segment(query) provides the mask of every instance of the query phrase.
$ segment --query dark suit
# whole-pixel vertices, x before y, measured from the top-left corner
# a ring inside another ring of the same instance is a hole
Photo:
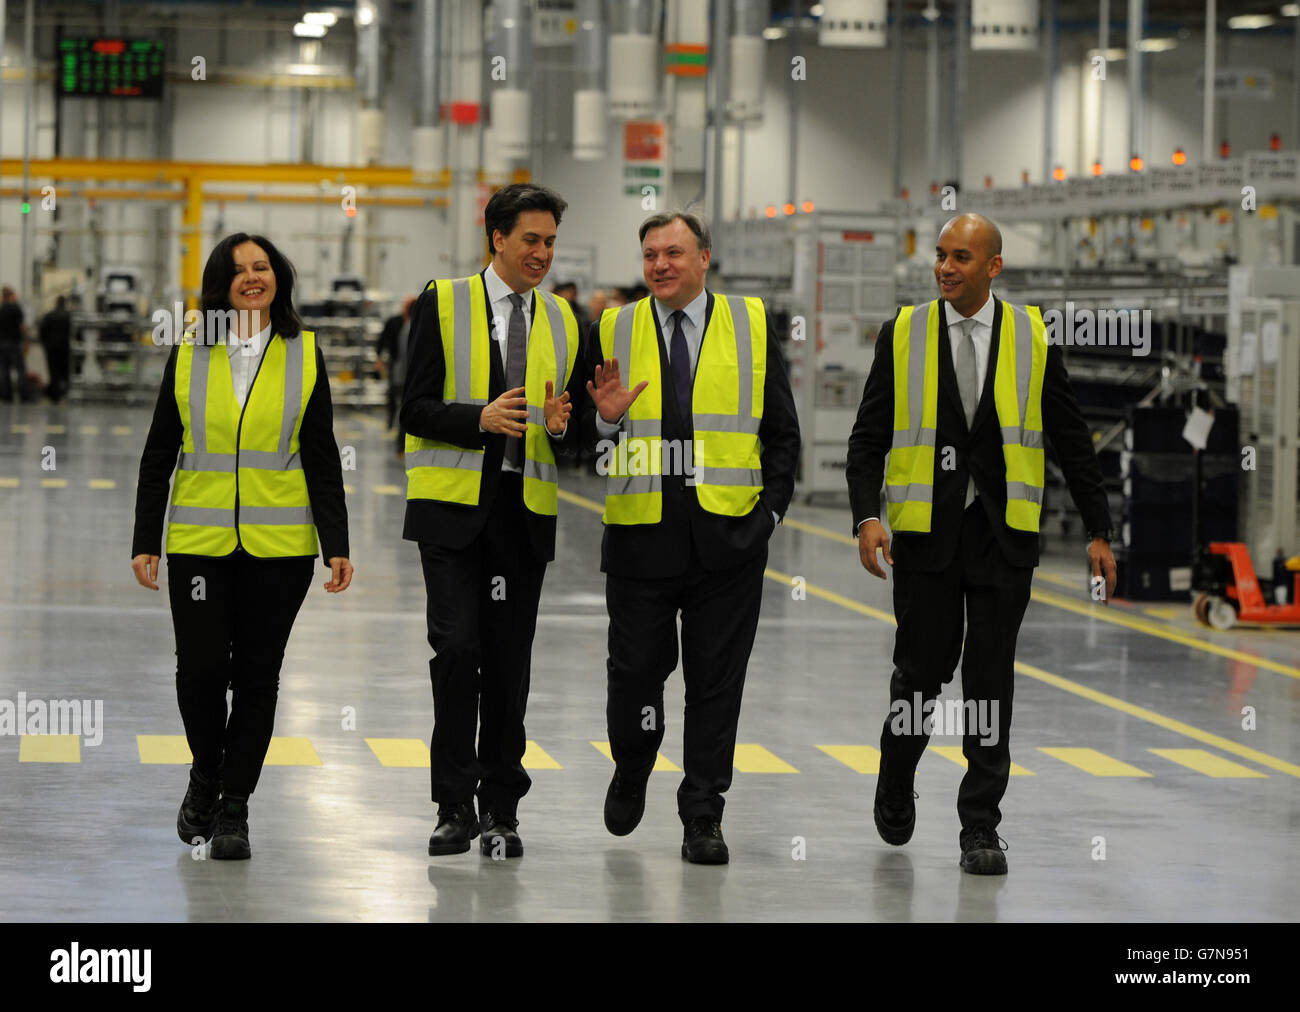
[[[936,697],[961,658],[963,698],[997,703],[997,744],[985,744],[969,725],[963,742],[968,768],[958,795],[958,810],[963,829],[979,824],[996,826],[1001,818],[998,804],[1007,786],[1016,636],[1029,600],[1033,569],[1039,561],[1039,535],[1010,529],[1006,523],[1006,472],[993,392],[1003,307],[996,300],[986,377],[973,424],[968,428],[956,379],[945,307],[940,307],[937,433],[931,533],[898,532],[892,535],[895,613],[898,621],[891,686],[891,708],[904,701],[910,714],[919,692],[923,703]],[[894,405],[892,320],[880,329],[873,363],[849,443],[846,473],[855,532],[861,520],[884,516],[880,494],[892,438]],[[1105,530],[1110,526],[1107,498],[1089,430],[1070,387],[1059,346],[1048,350],[1042,396],[1043,425],[1088,530]],[[896,735],[891,731],[892,711],[881,734],[882,772],[910,777],[928,742],[928,735]],[[945,447],[955,447],[955,468],[947,471],[940,465]],[[973,476],[977,497],[968,509],[965,500],[969,478]],[[963,655],[963,607],[968,618]]]
[[[532,643],[545,566],[554,556],[556,518],[534,514],[524,506],[521,474],[501,471],[506,436],[478,429],[482,406],[442,400],[446,372],[435,286],[421,294],[412,309],[406,380],[401,407],[401,427],[409,434],[485,451],[477,507],[431,500],[408,500],[403,537],[419,543],[427,594],[428,640],[436,655],[429,663],[436,712],[431,744],[431,794],[441,804],[468,803],[477,791],[480,807],[511,819],[532,782],[521,764],[526,745],[523,722],[528,692]],[[489,403],[507,390],[498,348],[490,346]],[[572,453],[579,442],[579,425],[572,418],[563,438],[550,442],[557,454]],[[567,389],[574,403],[584,392],[580,350]],[[541,310],[534,292],[530,320]],[[491,305],[485,302],[487,324],[491,333]],[[481,714],[476,755],[474,734]]]
[[[758,504],[744,517],[719,516],[703,509],[684,474],[662,477],[663,516],[659,524],[605,525],[602,543],[602,571],[606,573],[609,638],[607,719],[612,754],[620,770],[635,780],[649,775],[664,735],[663,684],[677,665],[677,614],[681,612],[683,677],[685,681],[684,778],[677,796],[682,819],[705,815],[720,819],[730,781],[743,684],[757,626],[768,540],[775,527],[772,512],[783,515],[790,503],[801,442],[785,361],[769,320],[763,414],[760,424],[762,487]],[[692,439],[691,413],[678,404],[671,379],[666,344],[656,312],[652,312],[658,336],[662,398],[662,435],[665,440]],[[588,378],[603,360],[598,320],[589,331],[586,353]],[[594,404],[584,404],[584,440],[599,453],[599,435]],[[633,389],[640,378],[629,375],[629,363],[619,362],[625,385]],[[715,299],[708,294],[703,331],[706,340]],[[654,707],[653,727],[647,727],[643,707]]]

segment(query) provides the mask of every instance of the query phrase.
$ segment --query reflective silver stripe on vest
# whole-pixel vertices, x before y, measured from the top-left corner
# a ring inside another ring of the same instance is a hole
[[[1028,485],[1022,482],[1007,482],[1008,499],[1026,500],[1041,506],[1043,499],[1043,489]]]
[[[301,334],[292,339],[282,338],[286,347],[284,406],[279,444],[280,455],[288,458],[293,432],[301,406],[303,391],[303,381],[304,339]],[[251,464],[248,466],[267,467],[275,467],[269,464]]]
[[[558,470],[555,464],[525,458],[523,465],[523,477],[537,479],[545,482],[558,483]]]
[[[286,449],[281,452],[250,450],[241,450],[239,454],[239,463],[241,467],[248,467],[266,470],[278,470],[282,471],[302,469],[300,456],[299,452],[289,453]],[[286,402],[286,415],[288,415],[288,402]],[[291,429],[293,418],[290,422]]]
[[[234,454],[218,453],[197,453],[181,453],[178,462],[178,469],[186,471],[203,472],[234,473],[236,469]]]
[[[169,509],[168,518],[169,523],[176,523],[227,528],[234,529],[234,509],[201,507],[172,504]]]
[[[457,468],[472,471],[482,472],[484,452],[441,448],[408,451],[404,454],[406,468],[430,467]]]
[[[273,526],[304,525],[314,523],[310,506],[300,507],[260,507],[240,506],[240,524],[248,524]]]
[[[763,484],[761,470],[757,469],[737,468],[723,468],[701,467],[697,465],[694,482],[698,485],[717,485],[754,487],[761,488]]]
[[[1017,403],[1019,409],[1023,412],[1027,404],[1032,362],[1032,326],[1025,306],[1012,306],[1004,301],[1004,307],[1013,309],[1014,318],[1014,331],[1016,355]],[[1023,413],[1020,421],[1023,429],[1025,419]]]
[[[662,436],[662,419],[629,419],[625,417],[623,423],[621,431],[625,433],[629,439],[658,438]]]
[[[745,302],[742,297],[723,296],[732,314],[734,337],[736,346],[739,383],[739,391],[737,415],[739,419],[750,419],[753,413],[753,356],[750,320]],[[695,417],[695,426],[700,427],[699,415]],[[755,419],[755,427],[753,431],[757,431]]]
[[[607,490],[607,495],[625,495],[655,493],[661,492],[662,486],[662,475],[642,475],[622,477],[611,475],[606,479],[609,483]]]
[[[742,414],[738,416],[703,413],[695,413],[693,417],[695,431],[709,431],[757,434],[759,430],[761,419]]]
[[[530,405],[526,407],[528,415],[527,420],[530,423],[545,427],[546,423],[544,407]]]
[[[1044,447],[1044,434],[1040,431],[1022,430],[1013,426],[1006,426],[1001,428],[1003,443],[1012,444],[1018,443],[1025,448],[1040,449]]]
[[[923,427],[925,391],[924,387],[929,307],[928,303],[913,307],[909,329],[908,366],[908,430],[893,430],[892,448],[908,447],[917,445],[934,446],[936,429]]]
[[[558,398],[565,389],[564,375],[567,364],[567,335],[563,313],[557,303],[558,297],[548,297],[543,293],[538,293],[537,297],[545,306],[550,327],[557,371],[553,390],[554,396]]]
[[[215,346],[209,345],[192,346],[189,392],[190,426],[195,452],[202,455],[206,450],[206,398],[210,359]]]
[[[614,344],[614,358],[618,361],[621,374],[625,372],[630,376],[630,369],[633,319],[637,303],[630,303],[618,310],[615,321]]]
[[[893,485],[885,484],[887,502],[892,503],[904,503],[909,501],[920,503],[933,503],[933,485],[925,484]]]

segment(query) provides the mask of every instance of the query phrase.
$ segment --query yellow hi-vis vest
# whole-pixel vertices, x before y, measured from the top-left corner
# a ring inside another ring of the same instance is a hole
[[[938,355],[950,353],[946,340],[941,344],[941,302],[936,300],[924,305],[901,308],[893,325],[894,413],[893,436],[886,477],[889,527],[895,531],[928,533],[931,529],[938,402]],[[994,381],[995,406],[1002,436],[1007,486],[1006,523],[1011,529],[1038,533],[1045,481],[1042,394],[1048,348],[1044,324],[1038,307],[1019,307],[1003,302]]]
[[[565,390],[577,357],[579,328],[568,301],[538,288],[529,336],[524,382],[528,413],[522,466],[524,504],[533,514],[557,516],[558,473],[550,436],[545,431],[545,382],[551,379],[556,398]],[[489,401],[490,355],[496,354],[488,324],[486,287],[480,274],[464,278],[431,282],[430,287],[436,286],[440,329],[445,367],[443,401],[485,406]],[[407,499],[435,500],[472,506],[478,505],[485,451],[406,434],[405,459],[408,480]],[[508,321],[498,322],[504,341]]]
[[[643,380],[649,383],[624,416],[616,447],[606,453],[608,475],[604,515],[605,524],[656,524],[662,520],[662,475],[674,458],[688,469],[688,484],[693,484],[701,507],[715,514],[738,517],[751,512],[763,487],[758,432],[763,413],[767,347],[766,316],[760,298],[715,295],[713,310],[700,347],[692,394],[694,437],[691,447],[666,447],[662,437],[663,392],[658,339],[652,297],[602,313],[600,335],[603,358],[617,357],[625,386],[631,390]]]
[[[184,432],[168,516],[167,553],[225,556],[241,545],[248,554],[259,557],[315,556],[318,544],[300,453],[299,435],[303,414],[317,380],[315,335],[303,330],[295,340],[273,335],[268,342],[242,408],[236,400],[226,343],[204,344],[187,337],[177,350],[174,391]]]

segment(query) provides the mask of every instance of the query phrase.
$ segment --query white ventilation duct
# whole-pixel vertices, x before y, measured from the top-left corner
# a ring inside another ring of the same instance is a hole
[[[730,46],[730,80],[728,110],[730,118],[737,122],[758,121],[762,118],[765,71],[765,43],[763,32],[770,18],[770,0],[734,0]]]
[[[573,157],[579,160],[598,160],[605,157],[607,146],[607,127],[608,105],[605,89],[605,55],[606,47],[602,0],[579,0],[575,11],[576,19],[575,51],[576,87],[574,97],[574,126]]]
[[[823,0],[823,12],[820,19],[819,41],[822,46],[853,48],[884,48],[887,44],[887,0]]]
[[[358,130],[359,160],[363,165],[380,161],[382,157],[384,122],[382,109],[383,73],[381,62],[381,28],[387,23],[387,0],[357,0],[354,16],[357,36],[356,80],[362,106],[358,113]]]
[[[442,27],[442,0],[416,0],[413,12],[414,52],[416,63],[416,91],[413,102],[414,126],[412,137],[412,170],[419,176],[428,178],[446,165],[445,139],[440,120],[440,68],[439,58]]]
[[[1037,50],[1039,43],[1039,17],[1038,0],[973,0],[971,16],[971,48],[975,50]]]
[[[611,0],[609,7],[608,71],[610,114],[621,119],[634,119],[654,115],[658,106],[659,57],[657,41],[652,31],[652,3],[648,0]]]
[[[530,151],[531,94],[529,90],[532,65],[531,10],[527,0],[495,0],[491,6],[492,18],[489,75],[492,86],[490,101],[491,128],[498,156],[507,159],[526,159]]]

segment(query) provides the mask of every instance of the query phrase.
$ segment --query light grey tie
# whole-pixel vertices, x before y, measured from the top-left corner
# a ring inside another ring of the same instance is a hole
[[[526,336],[522,297],[514,292],[507,297],[513,306],[508,325],[506,357],[506,388],[511,389],[523,386],[525,381],[527,341]],[[524,437],[507,437],[505,456],[506,462],[514,467],[522,469],[524,450]]]
[[[969,430],[972,427],[979,401],[979,395],[974,345],[972,334],[976,320],[967,318],[959,322],[961,336],[958,340],[954,362],[959,391]],[[974,482],[972,477],[968,482],[965,502],[965,506],[970,506],[975,496]]]

